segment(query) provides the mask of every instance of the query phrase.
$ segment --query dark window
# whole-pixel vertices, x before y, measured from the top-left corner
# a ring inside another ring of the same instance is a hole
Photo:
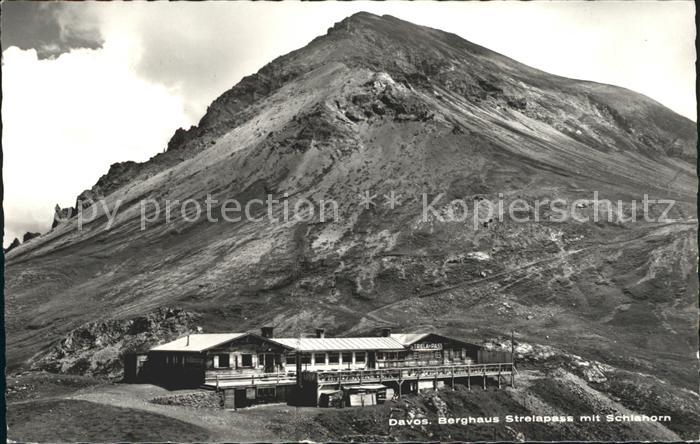
[[[364,363],[365,361],[365,352],[356,352],[355,355],[355,359],[356,363]]]
[[[345,363],[351,363],[352,361],[352,353],[350,352],[346,352],[342,353],[342,362]]]
[[[339,361],[339,353],[329,353],[328,355],[328,359],[329,363],[333,364],[337,364]]]
[[[324,365],[326,362],[326,357],[324,353],[316,353],[314,356],[314,358],[315,364]]]
[[[276,388],[274,387],[266,387],[264,388],[258,388],[257,391],[257,397],[260,398],[274,398],[276,395]]]
[[[377,352],[376,355],[376,359],[378,360],[382,360],[386,359],[384,357],[384,353],[382,352]]]
[[[252,359],[253,355],[251,354],[242,354],[241,357],[241,366],[244,367],[252,367],[253,365]]]
[[[226,368],[230,367],[230,355],[228,354],[220,354],[218,358],[218,366],[221,368]]]
[[[301,363],[304,364],[310,364],[311,362],[311,355],[307,353],[305,353],[301,355]]]
[[[294,354],[288,354],[290,355],[286,355],[286,364],[289,365],[295,365],[296,363],[296,355]]]

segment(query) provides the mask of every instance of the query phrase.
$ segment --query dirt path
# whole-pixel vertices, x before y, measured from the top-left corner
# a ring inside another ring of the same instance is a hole
[[[145,384],[141,385],[120,384],[93,387],[79,391],[63,398],[87,401],[105,405],[142,410],[176,419],[208,430],[211,434],[211,441],[268,442],[276,442],[286,438],[279,436],[279,430],[274,430],[272,425],[300,420],[305,423],[317,413],[308,409],[299,409],[282,404],[264,405],[238,411],[233,411],[208,408],[195,409],[191,407],[154,404],[148,401],[156,396],[186,393],[193,391],[184,391],[170,392],[161,388]]]

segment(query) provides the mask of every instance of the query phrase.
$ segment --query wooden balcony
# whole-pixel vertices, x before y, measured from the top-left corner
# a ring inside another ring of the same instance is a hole
[[[510,377],[517,371],[512,363],[490,363],[488,364],[468,364],[424,366],[391,367],[375,369],[349,370],[326,370],[304,371],[302,375],[303,382],[311,382],[319,387],[330,386],[342,387],[344,385],[414,381],[447,380],[466,378],[468,383],[472,377],[478,377],[484,379],[488,377],[496,377],[500,386],[502,378]],[[205,387],[218,389],[284,385],[294,385],[296,381],[296,372],[256,373],[219,372],[208,372],[205,376]]]
[[[431,380],[442,380],[460,378],[483,377],[497,377],[500,385],[500,378],[512,375],[515,370],[512,363],[494,363],[492,364],[473,364],[430,366],[415,366],[395,368],[387,368],[360,370],[321,371],[313,372],[308,372],[304,379],[317,383],[319,387],[331,385],[339,386],[353,384],[395,382]]]
[[[296,376],[294,372],[277,372],[273,373],[251,372],[246,373],[238,372],[224,372],[220,371],[210,372],[208,371],[205,376],[204,386],[208,388],[224,389],[225,388],[242,388],[262,386],[291,385],[296,384]]]

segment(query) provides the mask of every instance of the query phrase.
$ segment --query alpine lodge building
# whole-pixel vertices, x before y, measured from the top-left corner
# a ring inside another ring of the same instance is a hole
[[[465,383],[470,387],[474,377],[485,389],[487,378],[495,379],[500,387],[503,380],[513,385],[514,369],[511,353],[490,351],[480,346],[434,333],[392,334],[390,329],[383,329],[378,337],[327,338],[323,329],[317,329],[315,337],[275,338],[271,327],[263,327],[260,334],[240,333],[191,334],[152,348],[146,354],[128,359],[125,365],[125,379],[139,379],[172,388],[201,387],[221,391],[223,407],[236,408],[262,402],[287,402],[298,405],[361,405],[374,404],[409,391],[442,387],[446,384]]]

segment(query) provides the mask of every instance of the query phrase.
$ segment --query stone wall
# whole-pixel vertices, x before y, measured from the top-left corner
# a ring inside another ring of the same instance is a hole
[[[184,393],[164,396],[153,398],[150,402],[155,404],[166,405],[173,405],[197,408],[221,408],[223,402],[221,394],[213,391],[197,391],[199,392]]]

